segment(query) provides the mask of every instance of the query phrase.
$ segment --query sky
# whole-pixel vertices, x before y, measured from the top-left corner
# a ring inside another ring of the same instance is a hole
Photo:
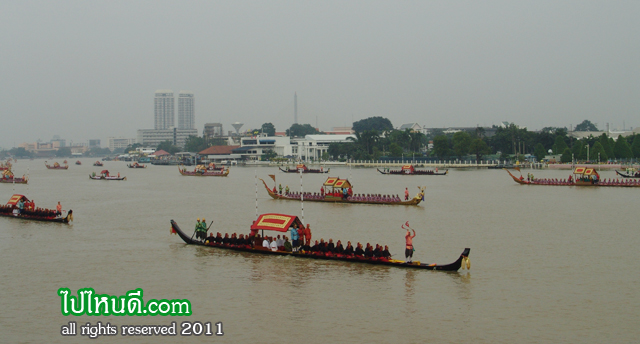
[[[233,122],[244,122],[243,130],[257,128],[267,121],[273,123],[278,131],[285,131],[294,121],[294,91],[298,96],[298,121],[327,130],[373,116],[388,117],[394,126],[415,122],[427,127],[490,126],[506,120],[534,130],[549,126],[570,128],[587,118],[603,130],[606,122],[613,128],[640,126],[640,1],[347,1],[116,1],[0,1],[0,148],[11,148],[24,142],[49,141],[55,134],[70,142],[85,143],[90,139],[100,139],[104,148],[109,137],[135,138],[138,129],[153,129],[154,93],[159,89],[172,89],[176,98],[181,89],[195,93],[195,126],[201,134],[205,123],[220,122],[228,132]]]

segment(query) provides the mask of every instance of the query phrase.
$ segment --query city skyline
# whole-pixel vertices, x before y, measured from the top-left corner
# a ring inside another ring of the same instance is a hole
[[[297,97],[297,121],[327,130],[373,116],[388,117],[395,126],[415,122],[427,127],[492,126],[506,120],[534,130],[547,126],[570,128],[587,118],[603,130],[607,122],[612,128],[639,127],[640,95],[640,27],[637,23],[640,2],[620,1],[607,5],[593,1],[544,1],[530,2],[489,1],[481,3],[352,1],[296,2],[197,2],[186,7],[162,1],[154,6],[155,16],[148,16],[148,7],[141,3],[108,2],[88,4],[74,0],[53,3],[37,0],[27,3],[0,3],[0,43],[5,48],[0,56],[0,76],[5,86],[0,94],[0,118],[0,147],[10,148],[26,141],[47,140],[56,134],[76,142],[113,137],[135,137],[138,129],[155,127],[149,94],[160,87],[192,91],[199,96],[194,124],[200,133],[205,123],[245,123],[245,129],[256,128],[269,121],[281,132],[295,122],[294,93]]]

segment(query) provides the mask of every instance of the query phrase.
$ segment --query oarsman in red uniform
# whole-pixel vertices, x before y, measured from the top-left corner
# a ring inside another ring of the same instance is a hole
[[[307,225],[303,232],[304,235],[305,245],[310,246],[312,236],[311,233],[310,226],[308,223]]]
[[[324,196],[324,188],[322,185],[320,190],[321,196]]]
[[[409,199],[409,193],[408,188],[405,188],[405,201]]]
[[[406,260],[407,264],[412,262],[412,257],[414,249],[412,244],[412,240],[416,235],[415,230],[412,229],[413,233],[413,235],[411,235],[410,231],[408,228],[405,236],[406,242],[406,248],[405,252]]]

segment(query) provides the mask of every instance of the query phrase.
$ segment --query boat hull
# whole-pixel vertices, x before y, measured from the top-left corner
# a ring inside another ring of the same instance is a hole
[[[126,177],[111,177],[97,176],[93,176],[89,175],[89,178],[93,180],[118,180],[116,181],[126,180]]]
[[[236,246],[217,244],[206,244],[200,241],[194,240],[182,231],[175,221],[171,220],[172,229],[181,237],[186,244],[216,248],[242,252],[246,252],[276,256],[291,256],[297,258],[301,258],[325,260],[342,261],[375,265],[382,265],[417,269],[441,271],[457,271],[461,268],[463,259],[469,257],[470,248],[466,248],[457,260],[450,264],[441,265],[437,264],[427,264],[415,262],[413,263],[407,263],[403,261],[391,260],[370,259],[361,257],[350,256],[330,256],[319,254],[279,251],[273,251],[265,249],[258,249],[245,246]]]
[[[403,175],[407,176],[412,175],[448,175],[448,170],[443,171],[445,172],[440,172],[425,170],[415,170],[411,173],[407,173],[403,172],[400,170],[391,170],[387,172],[378,169],[376,170],[382,174],[389,175]]]
[[[327,171],[316,169],[310,169],[302,170],[302,173],[329,173],[330,169],[330,168],[326,170]],[[283,170],[283,169],[279,167],[279,170],[286,173],[299,173],[301,172],[297,169],[289,169]]]
[[[18,219],[35,221],[48,222],[60,223],[64,223],[68,224],[69,222],[68,215],[64,218],[55,218],[43,217],[24,215],[17,215],[12,214],[0,213],[0,216],[3,217]]]
[[[624,178],[640,178],[640,173],[632,174],[634,175],[624,173],[616,170],[614,171],[619,175]]]
[[[0,183],[7,183],[14,184],[12,183],[19,184],[26,184],[28,183],[28,179],[26,178],[12,178],[8,179],[2,178],[0,176]]]

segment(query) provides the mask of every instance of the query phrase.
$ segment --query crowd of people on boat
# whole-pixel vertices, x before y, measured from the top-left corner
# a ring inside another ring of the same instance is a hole
[[[330,192],[325,193],[323,186],[320,192],[290,192],[288,185],[284,190],[280,184],[277,192],[275,185],[272,192],[284,197],[291,199],[300,199],[302,195],[304,200],[322,200],[326,199],[326,196],[330,196],[344,199],[350,201],[387,203],[402,202],[400,195],[366,194],[353,194],[352,188],[337,188]],[[405,189],[405,201],[409,199],[409,193],[407,189]],[[418,198],[424,194],[418,193]]]
[[[352,195],[345,197],[340,193],[327,193],[326,196],[332,196],[342,198],[346,200],[352,201],[375,202],[391,203],[394,202],[400,202],[403,200],[397,195],[369,194],[358,194]],[[325,195],[321,193],[317,193],[305,192],[304,193],[296,192],[291,192],[282,196],[293,199],[300,199],[301,195],[302,194],[305,200],[321,200],[325,199]]]
[[[23,216],[29,216],[43,218],[50,218],[52,219],[57,217],[62,216],[62,207],[59,201],[55,210],[51,209],[36,207],[34,200],[23,201],[21,198],[15,205],[9,204],[4,205],[0,205],[0,213],[4,215],[8,215],[16,213],[14,210],[19,214]]]
[[[384,260],[388,261],[391,257],[388,247],[377,244],[374,246],[369,243],[364,246],[358,242],[354,247],[349,240],[345,246],[339,239],[335,244],[332,238],[326,241],[324,239],[316,240],[312,245],[310,225],[302,226],[293,225],[288,229],[289,236],[285,235],[267,236],[262,237],[257,230],[252,230],[250,234],[225,233],[224,235],[219,232],[214,236],[212,232],[206,237],[206,225],[203,229],[204,219],[201,223],[198,218],[198,223],[196,226],[196,232],[197,238],[207,245],[235,248],[252,249],[286,252],[293,252],[308,255],[315,255],[328,257],[369,259]]]
[[[594,184],[609,186],[624,186],[626,185],[631,186],[640,185],[640,182],[636,180],[608,178],[600,179],[598,175],[593,175],[591,176],[585,176],[577,177],[575,181]],[[570,175],[567,179],[557,178],[535,178],[532,173],[527,173],[527,182],[535,184],[544,185],[575,185],[574,178]],[[524,180],[524,177],[520,176],[521,180]]]
[[[349,240],[345,247],[339,239],[335,244],[331,238],[326,243],[324,239],[317,240],[311,245],[307,242],[294,246],[287,235],[267,236],[261,237],[260,233],[254,236],[232,233],[230,236],[228,232],[222,235],[219,231],[215,236],[211,233],[203,240],[206,245],[216,246],[233,247],[251,249],[251,248],[275,251],[288,252],[296,252],[301,254],[316,255],[344,258],[353,257],[358,258],[381,259],[389,260],[391,255],[387,246],[382,246],[376,243],[375,247],[368,242],[365,248],[359,241],[354,248]]]

